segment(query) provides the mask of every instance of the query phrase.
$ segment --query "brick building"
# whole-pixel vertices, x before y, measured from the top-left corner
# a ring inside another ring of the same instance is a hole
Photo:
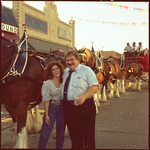
[[[49,53],[50,49],[55,50],[60,49],[64,51],[75,49],[75,20],[71,19],[68,24],[62,21],[58,18],[57,6],[55,5],[53,1],[45,1],[45,3],[44,10],[42,11],[36,8],[35,8],[28,4],[23,1],[12,1],[12,9],[10,10],[15,18],[16,21],[18,25],[16,34],[20,39],[24,33],[24,29],[26,29],[28,38],[28,42],[34,47],[37,52],[45,53]]]

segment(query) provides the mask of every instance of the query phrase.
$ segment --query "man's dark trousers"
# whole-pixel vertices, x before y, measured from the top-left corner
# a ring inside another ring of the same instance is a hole
[[[71,139],[72,145],[72,149],[76,149],[80,150],[85,149],[90,149],[94,150],[95,148],[95,124],[96,110],[93,98],[89,98],[91,99],[86,99],[84,103],[82,105],[78,106],[76,106],[72,103],[68,101],[65,101],[65,120],[68,127],[69,133]]]

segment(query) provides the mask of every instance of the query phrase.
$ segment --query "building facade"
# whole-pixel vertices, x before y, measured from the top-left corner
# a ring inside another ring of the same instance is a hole
[[[17,21],[18,25],[18,30],[17,35],[21,38],[24,32],[24,29],[26,29],[28,38],[28,42],[34,47],[37,52],[48,53],[49,53],[51,48],[52,52],[54,50],[60,49],[64,51],[75,49],[75,22],[72,18],[68,24],[62,21],[58,18],[57,6],[55,5],[53,1],[45,1],[45,5],[43,11],[37,9],[29,5],[23,1],[12,1],[12,11]]]
[[[1,8],[1,36],[6,38],[10,40],[10,41],[15,40],[17,43],[19,40],[19,38],[17,34],[18,32],[18,27],[19,27],[16,19],[15,18],[15,17],[12,12],[11,9],[3,6]]]

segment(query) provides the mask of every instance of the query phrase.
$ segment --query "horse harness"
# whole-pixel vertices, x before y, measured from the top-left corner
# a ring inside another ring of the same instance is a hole
[[[23,50],[21,47],[21,45],[18,46],[17,44],[13,44],[15,45],[15,51],[14,55],[9,58],[3,62],[1,63],[4,63],[8,61],[12,58],[14,59],[12,61],[5,73],[3,74],[1,79],[2,83],[4,83],[5,85],[5,83],[13,80],[19,78],[17,77],[22,77],[23,72],[24,73],[28,60],[28,54],[29,50]],[[42,64],[42,62],[44,67],[45,67],[44,61],[38,57],[34,55],[34,57],[40,61],[40,64]],[[10,47],[10,45],[6,46],[9,47]]]

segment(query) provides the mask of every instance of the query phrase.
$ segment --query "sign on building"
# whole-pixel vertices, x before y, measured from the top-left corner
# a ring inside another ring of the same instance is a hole
[[[1,23],[1,30],[14,33],[17,34],[17,27],[13,26],[3,23]]]
[[[68,40],[71,40],[71,32],[68,31],[62,28],[58,27],[58,36],[62,38],[64,38]]]

